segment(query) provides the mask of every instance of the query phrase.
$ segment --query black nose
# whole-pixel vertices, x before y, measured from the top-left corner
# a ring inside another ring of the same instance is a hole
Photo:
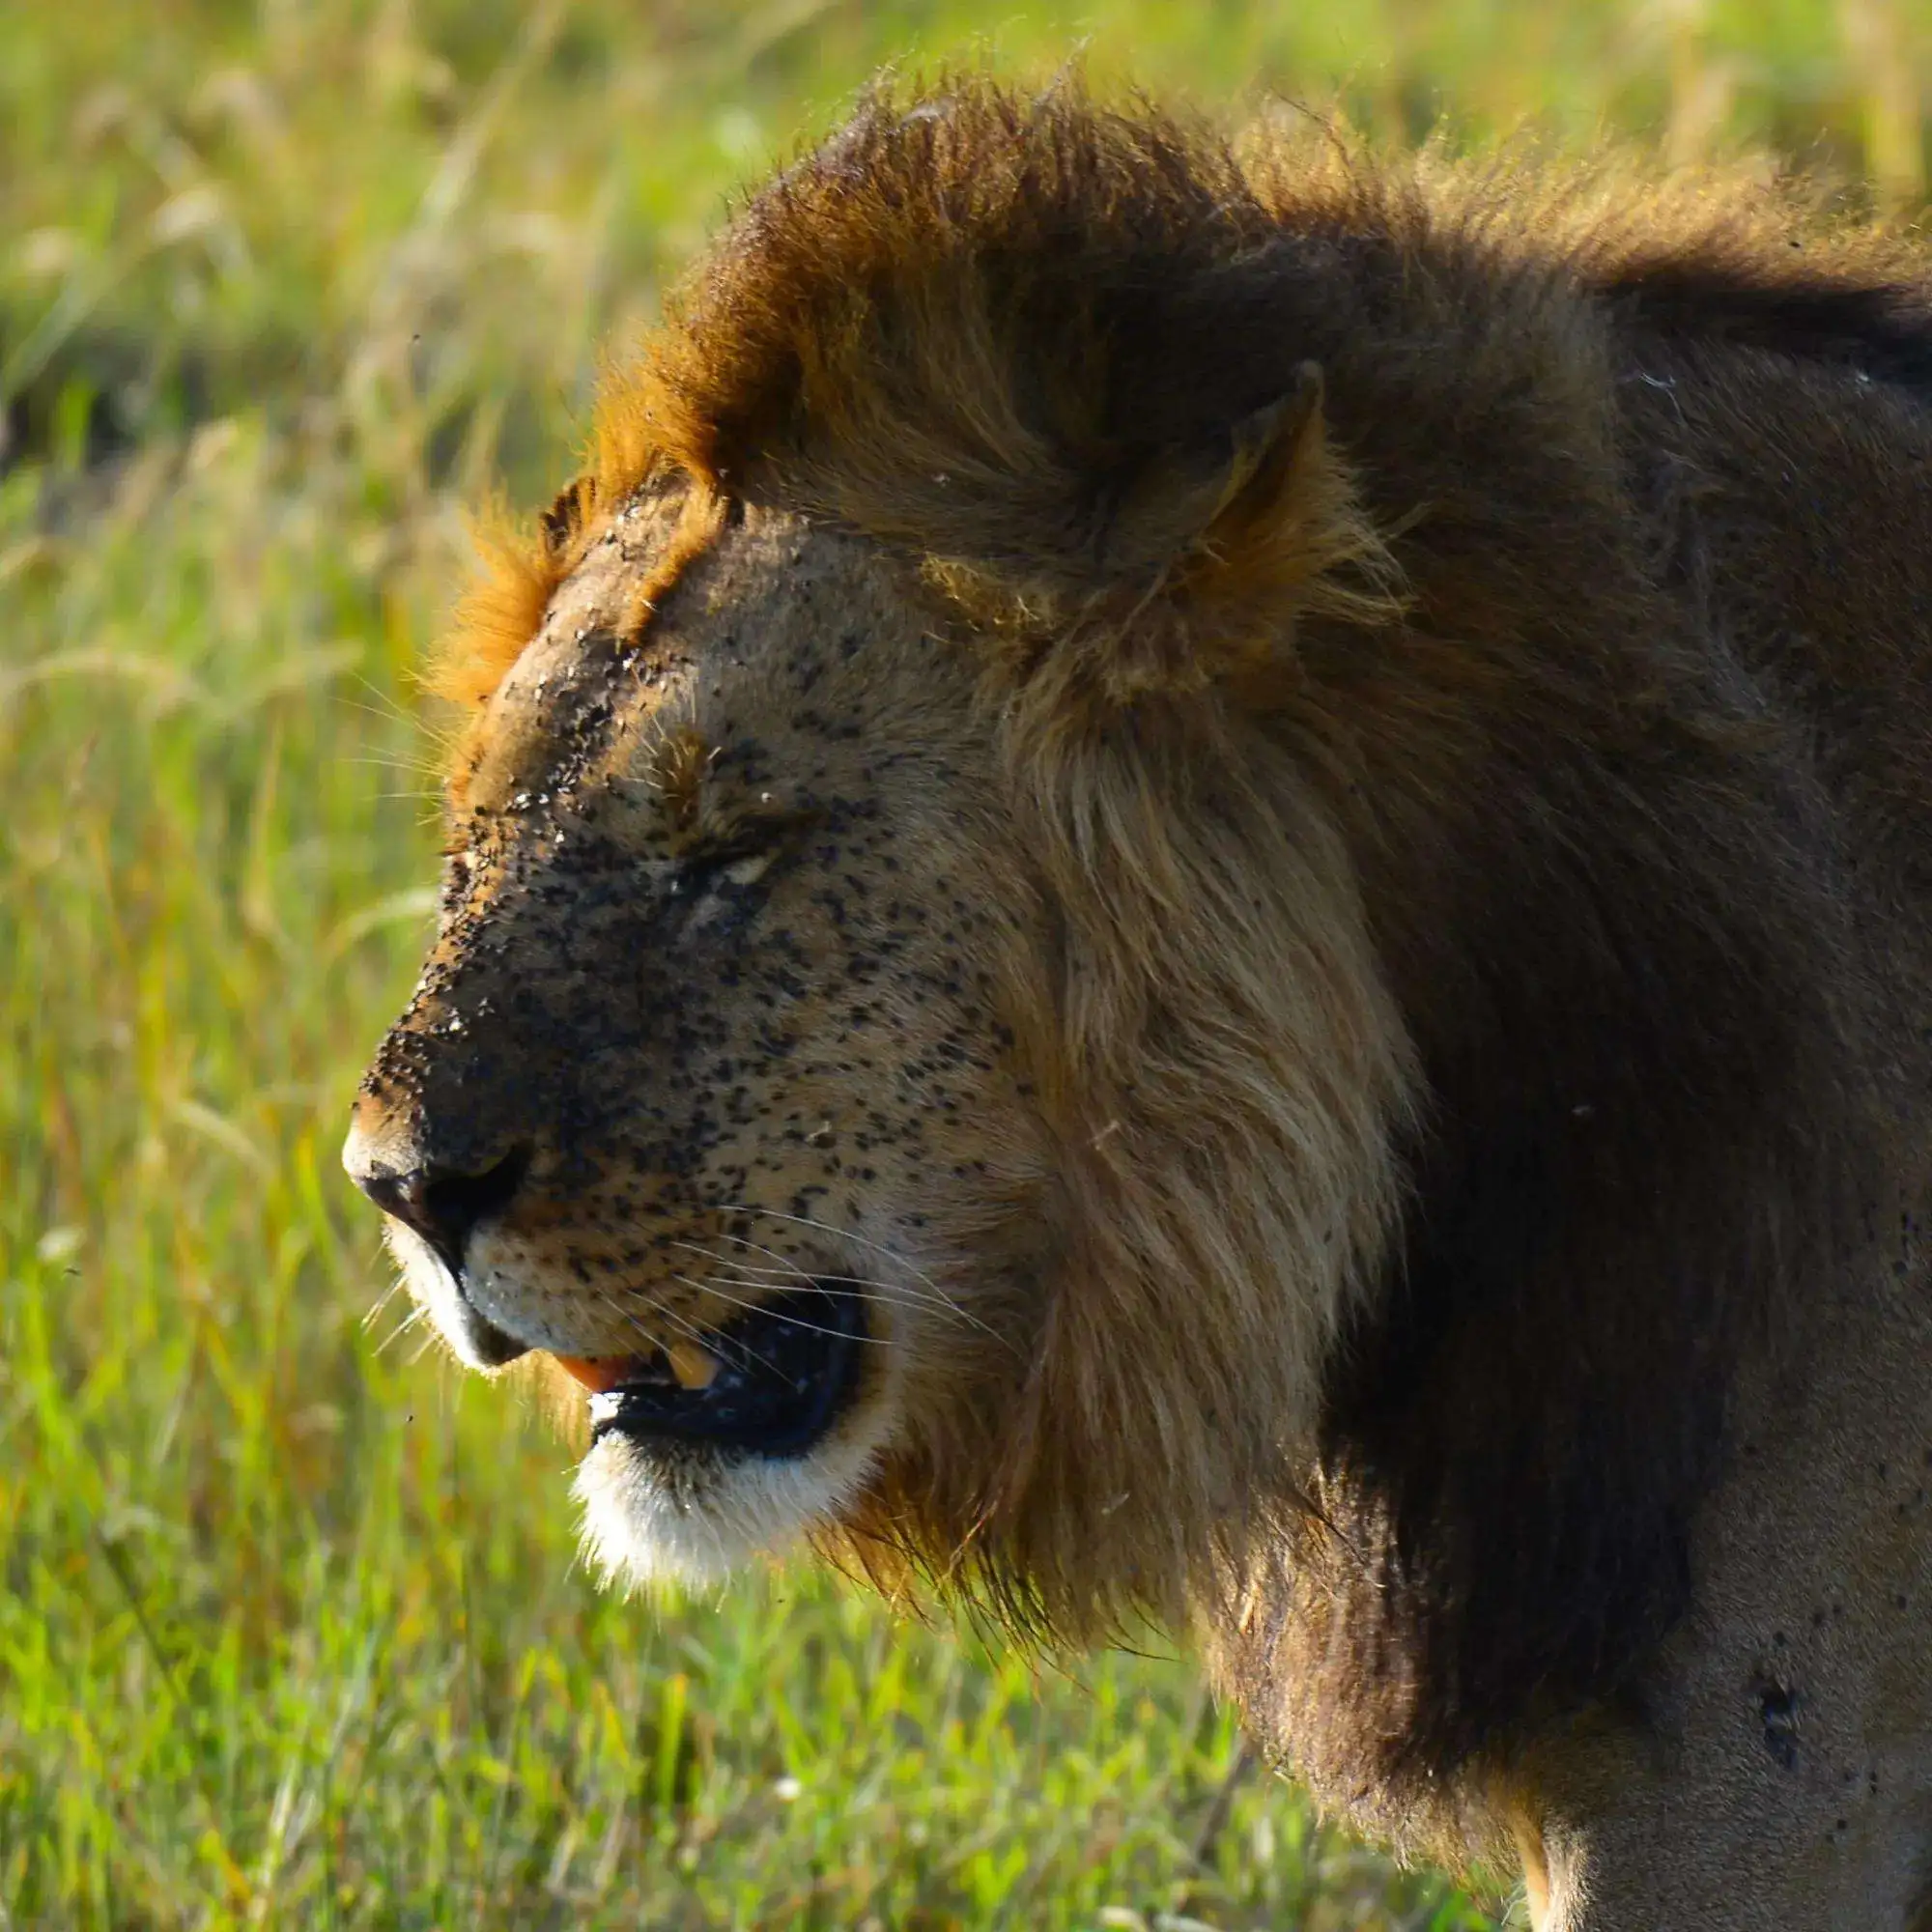
[[[519,1148],[481,1172],[463,1173],[429,1165],[403,1172],[376,1170],[355,1174],[355,1181],[378,1206],[422,1236],[459,1278],[468,1242],[476,1224],[509,1205],[530,1164],[528,1148]]]

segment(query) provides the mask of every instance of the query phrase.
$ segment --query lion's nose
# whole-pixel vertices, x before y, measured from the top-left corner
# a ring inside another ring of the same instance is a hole
[[[423,1236],[454,1273],[460,1275],[466,1248],[476,1224],[506,1208],[520,1186],[529,1163],[529,1149],[517,1148],[485,1169],[469,1173],[426,1164],[402,1171],[381,1165],[374,1159],[358,1161],[352,1151],[346,1162],[353,1180],[383,1209]]]

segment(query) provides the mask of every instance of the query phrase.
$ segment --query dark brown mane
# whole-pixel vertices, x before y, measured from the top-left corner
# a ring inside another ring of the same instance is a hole
[[[1635,330],[1839,364],[1878,379],[1932,392],[1932,309],[1924,288],[1901,283],[1849,284],[1807,272],[1774,277],[1747,267],[1675,261],[1629,267],[1595,291]]]

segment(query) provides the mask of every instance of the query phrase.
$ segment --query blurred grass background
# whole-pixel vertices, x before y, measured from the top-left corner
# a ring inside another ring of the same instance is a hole
[[[377,1926],[1479,1928],[1502,1908],[1321,1832],[1288,1787],[1245,1773],[1235,1732],[1181,1660],[1113,1655],[1063,1675],[987,1657],[965,1631],[892,1627],[865,1598],[797,1571],[752,1578],[718,1600],[649,1605],[600,1597],[573,1562],[563,1451],[505,1402],[364,1317],[387,1276],[335,1155],[357,1065],[407,989],[429,918],[436,808],[413,667],[462,569],[465,507],[501,477],[525,499],[561,481],[601,345],[623,343],[722,214],[724,193],[835,118],[870,69],[977,51],[1038,66],[1085,43],[1090,69],[1213,104],[1272,91],[1330,101],[1390,137],[1418,137],[1446,113],[1465,140],[1533,121],[1565,145],[1634,130],[1679,157],[1757,145],[1842,177],[1851,196],[1910,215],[1924,197],[1932,0],[1122,1],[989,9],[936,0],[0,0],[0,1926]]]

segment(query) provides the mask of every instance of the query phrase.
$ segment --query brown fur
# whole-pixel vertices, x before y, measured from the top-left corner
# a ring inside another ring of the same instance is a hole
[[[1556,1926],[1662,1924],[1658,1903],[1620,1904],[1616,1804],[1631,1801],[1629,1847],[1700,1812],[1675,1773],[1649,1817],[1643,1738],[1699,1739],[1772,1667],[1778,1648],[1744,1608],[1779,1541],[1823,1549],[1791,1603],[1862,1563],[1861,1615],[1903,1625],[1932,1553],[1911,1487],[1879,1479],[1912,1531],[1885,1560],[1815,1532],[1828,1494],[1762,1482],[1757,1446],[1804,1415],[1809,1467],[1897,1470],[1932,1454],[1926,1274],[1907,1236],[1923,1205],[1932,556],[1932,289],[1918,254],[1754,187],[1368,158],[1339,140],[1263,137],[1242,156],[1153,114],[964,82],[906,102],[884,97],[753,200],[600,410],[589,470],[467,604],[440,682],[483,709],[455,783],[486,852],[514,785],[608,769],[617,740],[530,729],[525,646],[575,625],[605,712],[657,718],[622,679],[709,662],[826,595],[829,626],[922,642],[934,689],[868,717],[915,662],[895,642],[870,684],[806,641],[753,707],[785,744],[835,688],[876,756],[932,756],[967,831],[924,848],[979,910],[918,923],[894,1065],[927,1069],[943,1037],[971,1067],[972,1119],[893,1118],[886,1141],[997,1177],[979,1203],[928,1186],[941,1276],[980,1320],[831,1534],[884,1577],[909,1560],[1029,1632],[1086,1639],[1134,1612],[1195,1616],[1256,1728],[1331,1801],[1398,1838],[1515,1830]],[[428,1020],[407,1018],[369,1088],[382,1106],[424,1105]],[[479,899],[417,1005],[446,1009],[492,911]],[[1729,1894],[1692,1856],[1671,1908],[1708,1924]],[[1769,1908],[1852,1916],[1831,1876],[1792,1881]],[[1814,1366],[1853,1346],[1890,1365],[1857,1397]],[[1867,1685],[1889,1637],[1867,1622],[1861,1669],[1819,1650],[1818,1681]],[[883,846],[867,838],[827,876],[877,883]],[[1903,1897],[1889,1850],[1861,1900]],[[701,821],[705,783],[665,775]]]

